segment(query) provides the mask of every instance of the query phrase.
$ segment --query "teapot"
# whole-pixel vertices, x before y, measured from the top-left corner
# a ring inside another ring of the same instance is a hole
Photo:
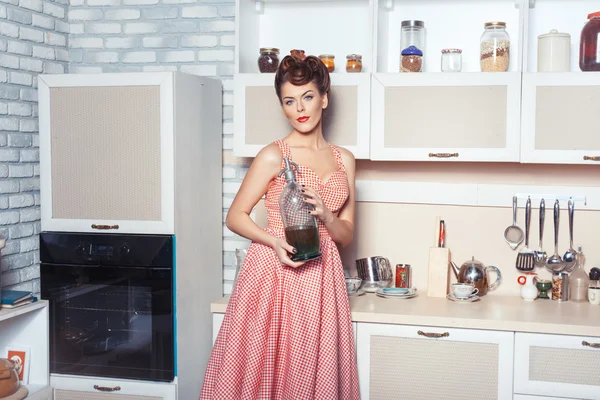
[[[452,260],[450,264],[455,275],[459,283],[466,283],[473,284],[478,290],[478,296],[482,296],[486,294],[489,289],[494,290],[500,283],[502,279],[500,270],[494,266],[486,266],[472,257],[472,259],[462,264],[463,265],[459,268]],[[491,284],[488,283],[488,271],[491,270],[498,274],[496,280]]]
[[[15,361],[3,358],[0,358],[0,398],[8,397],[17,392],[19,388],[19,381],[17,369],[19,367]]]

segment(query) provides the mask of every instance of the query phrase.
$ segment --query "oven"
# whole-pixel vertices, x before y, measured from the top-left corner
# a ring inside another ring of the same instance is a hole
[[[170,382],[174,377],[174,241],[171,235],[134,235],[43,232],[40,236],[40,249],[41,297],[49,301],[50,329],[50,373]]]

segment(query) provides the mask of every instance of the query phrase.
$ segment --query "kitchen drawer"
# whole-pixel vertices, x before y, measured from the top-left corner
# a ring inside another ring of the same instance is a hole
[[[503,332],[479,330],[364,323],[357,323],[357,362],[361,396],[361,400],[395,400],[400,398],[404,400],[446,400],[471,399],[504,400],[512,397],[513,332]]]
[[[87,377],[57,374],[51,374],[50,381],[51,386],[55,389],[55,400],[101,400],[105,399],[116,400],[177,400],[177,387],[176,383],[142,381],[118,379]]]
[[[600,338],[576,336],[537,334],[516,333],[515,340],[515,364],[514,373],[515,393],[524,394],[566,397],[581,399],[600,399]]]

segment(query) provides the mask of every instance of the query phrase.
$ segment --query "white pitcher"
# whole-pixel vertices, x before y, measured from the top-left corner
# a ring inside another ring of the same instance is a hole
[[[517,278],[517,282],[521,285],[521,297],[526,301],[531,301],[535,300],[538,296],[538,290],[534,282],[537,280],[537,273],[531,272],[526,272]]]

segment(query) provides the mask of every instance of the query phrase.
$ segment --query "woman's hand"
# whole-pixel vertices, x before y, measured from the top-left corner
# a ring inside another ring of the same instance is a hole
[[[295,268],[302,266],[306,261],[295,262],[290,259],[289,253],[294,254],[296,251],[293,246],[286,242],[286,240],[282,238],[276,238],[273,247],[275,251],[277,256],[282,264],[290,267]]]
[[[322,199],[318,193],[314,189],[307,187],[303,186],[303,193],[305,197],[305,202],[314,205],[314,210],[308,212],[314,216],[322,222],[326,224],[332,220],[334,216],[332,212],[325,206]]]

